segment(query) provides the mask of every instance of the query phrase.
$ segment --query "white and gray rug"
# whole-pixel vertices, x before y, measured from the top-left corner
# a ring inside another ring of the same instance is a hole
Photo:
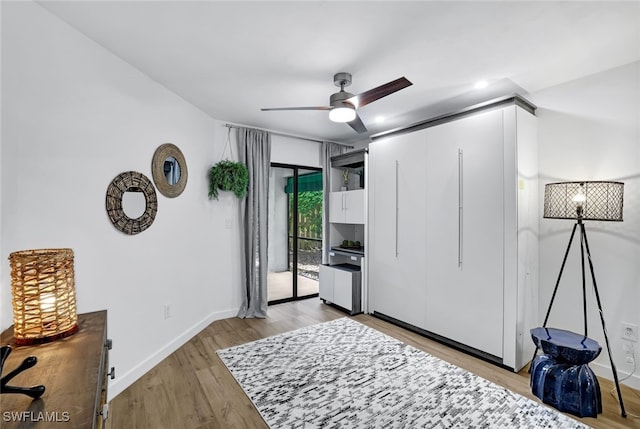
[[[544,405],[524,397],[348,318],[342,318],[219,351],[217,353],[271,428],[485,428],[489,429],[538,428],[587,428],[589,427]]]

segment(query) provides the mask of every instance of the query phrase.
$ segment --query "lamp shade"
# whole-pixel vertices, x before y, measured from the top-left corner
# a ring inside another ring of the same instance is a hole
[[[579,182],[562,182],[545,184],[544,209],[543,218],[592,220],[605,221],[623,221],[623,193],[624,183],[607,181],[581,181]]]
[[[353,105],[347,102],[335,102],[333,108],[329,112],[329,117],[331,121],[336,122],[349,122],[355,119],[356,115],[355,109]]]
[[[9,257],[11,270],[14,322],[14,340],[17,345],[26,345],[47,342],[71,335],[78,330],[74,274],[74,255],[72,249],[40,249],[19,251],[11,253]]]

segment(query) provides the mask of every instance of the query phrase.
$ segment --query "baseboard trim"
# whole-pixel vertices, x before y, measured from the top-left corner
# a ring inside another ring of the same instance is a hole
[[[513,371],[515,369],[504,364],[501,358],[447,338],[399,320],[376,311],[371,314],[376,317],[406,329],[460,351],[473,356],[507,370]]]
[[[116,379],[109,384],[107,401],[110,401],[163,360],[191,339],[214,321],[236,316],[239,309],[232,309],[211,313],[200,321],[189,328],[170,342],[161,348],[127,372],[123,374],[118,374]]]
[[[605,365],[595,362],[590,362],[589,365],[597,376],[601,378],[613,381],[613,375],[612,370],[610,366]],[[635,374],[624,381],[619,383],[640,391],[640,374]],[[626,372],[618,370],[618,376],[619,380],[629,376],[629,372]],[[623,402],[625,397],[623,392]]]

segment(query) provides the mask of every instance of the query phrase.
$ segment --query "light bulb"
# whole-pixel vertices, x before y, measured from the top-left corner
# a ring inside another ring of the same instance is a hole
[[[583,192],[583,189],[580,189],[578,193],[572,198],[572,201],[576,203],[576,208],[577,218],[583,218],[584,204],[586,200],[586,196]]]
[[[334,122],[348,122],[354,120],[356,116],[355,108],[344,106],[336,107],[330,110],[329,115],[330,120]]]
[[[586,201],[586,195],[583,193],[577,193],[572,199],[573,202],[575,202],[580,205]]]

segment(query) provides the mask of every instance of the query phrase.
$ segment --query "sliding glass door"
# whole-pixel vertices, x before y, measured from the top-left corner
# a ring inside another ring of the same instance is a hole
[[[269,207],[269,237],[268,298],[270,304],[317,296],[319,267],[321,263],[322,243],[322,170],[283,164],[272,164],[270,174]]]

